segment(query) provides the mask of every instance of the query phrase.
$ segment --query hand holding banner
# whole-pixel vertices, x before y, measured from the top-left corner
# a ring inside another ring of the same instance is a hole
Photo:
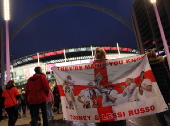
[[[65,120],[75,121],[82,122],[87,122],[91,123],[113,121],[139,117],[165,111],[167,107],[157,85],[151,69],[146,55],[140,55],[138,56],[130,57],[118,59],[110,60],[104,60],[96,61],[90,64],[81,64],[78,66],[54,67],[52,69],[54,73],[59,86],[61,96],[61,100],[63,108],[63,116]]]

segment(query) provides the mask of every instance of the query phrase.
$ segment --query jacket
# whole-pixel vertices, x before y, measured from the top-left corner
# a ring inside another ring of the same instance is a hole
[[[3,90],[2,96],[4,99],[4,108],[9,108],[15,106],[17,103],[17,99],[19,99],[20,95],[18,89],[12,85],[12,86]]]
[[[26,84],[26,88],[27,100],[29,104],[42,104],[40,103],[45,102],[48,96],[50,87],[49,86],[48,80],[46,79],[46,75],[42,73],[43,74],[35,74],[31,77],[28,80]]]
[[[21,104],[26,104],[27,102],[27,97],[25,93],[22,93],[21,96]]]
[[[160,56],[156,58],[150,58],[149,61],[151,68],[157,82],[159,88],[164,99],[167,104],[170,103],[170,77],[167,69],[164,64],[164,58],[161,56]]]
[[[60,95],[58,88],[59,87],[54,87],[53,93],[54,99],[54,104],[57,104],[61,102]]]
[[[4,108],[3,107],[3,102],[2,93],[3,91],[0,85],[0,109]],[[1,116],[1,115],[0,114],[0,116]]]
[[[52,92],[50,90],[48,96],[48,97],[46,101],[46,102],[50,102],[54,103],[54,97]]]

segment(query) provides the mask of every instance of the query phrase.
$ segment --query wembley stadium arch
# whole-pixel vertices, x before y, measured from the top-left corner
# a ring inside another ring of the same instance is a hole
[[[28,24],[37,17],[44,13],[54,9],[68,6],[79,6],[91,8],[97,10],[98,10],[111,16],[119,21],[131,30],[133,31],[133,28],[131,23],[130,23],[125,19],[118,14],[111,10],[107,8],[100,5],[94,4],[94,3],[79,1],[64,1],[66,2],[62,2],[50,5],[43,8],[35,12],[29,16],[18,26],[17,27],[11,34],[10,37],[10,42],[14,39],[21,30]]]

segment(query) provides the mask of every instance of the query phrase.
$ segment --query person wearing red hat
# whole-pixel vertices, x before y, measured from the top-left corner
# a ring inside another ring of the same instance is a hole
[[[106,87],[105,85],[106,91],[107,92],[103,93],[102,105],[103,107],[108,106],[113,106],[117,104],[115,103],[118,96],[118,92],[112,88],[114,87],[112,83],[111,85],[110,82]]]

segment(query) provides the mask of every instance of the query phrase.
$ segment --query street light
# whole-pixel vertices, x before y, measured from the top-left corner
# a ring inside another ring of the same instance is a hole
[[[170,57],[169,48],[166,40],[164,31],[162,25],[159,14],[156,4],[156,0],[150,0],[153,5],[154,9],[158,24],[160,32],[164,47],[165,53],[167,57],[168,65],[170,70]]]
[[[156,3],[156,0],[150,0],[152,4],[153,3]]]
[[[6,32],[6,76],[7,74],[6,82],[10,80],[10,58],[9,43],[9,22],[10,18],[9,7],[10,9],[9,4],[9,0],[4,0],[4,14],[5,26],[6,30],[5,28]]]

